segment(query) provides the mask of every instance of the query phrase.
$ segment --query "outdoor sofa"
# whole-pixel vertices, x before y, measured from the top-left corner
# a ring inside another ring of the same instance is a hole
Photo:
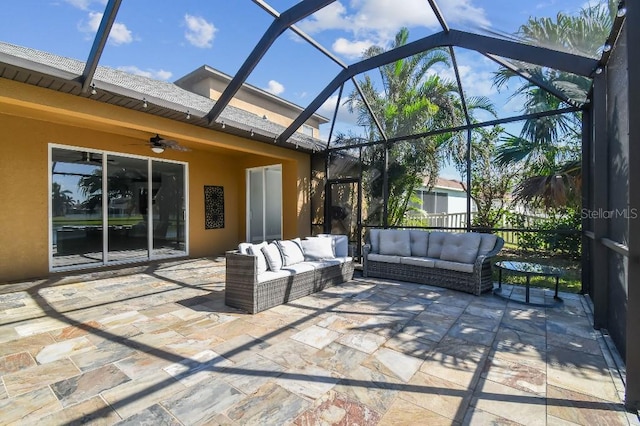
[[[348,256],[348,240],[346,235],[336,235],[323,234],[305,239],[280,240],[269,243],[263,242],[259,244],[241,243],[237,250],[226,252],[226,272],[225,303],[229,306],[241,309],[254,314],[264,310],[299,298],[352,279],[354,270],[353,259]]]
[[[400,280],[448,288],[478,295],[493,288],[491,276],[491,258],[499,252],[504,244],[504,240],[496,235],[483,233],[467,232],[460,233],[418,230],[392,230],[371,229],[368,236],[368,242],[363,248],[363,276]]]

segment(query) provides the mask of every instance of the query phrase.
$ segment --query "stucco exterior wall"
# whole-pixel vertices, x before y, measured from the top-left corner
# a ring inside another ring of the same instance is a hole
[[[181,161],[188,164],[189,216],[189,253],[191,257],[219,255],[236,246],[245,237],[245,168],[282,163],[283,171],[283,237],[310,235],[309,201],[306,188],[310,171],[308,154],[274,146],[89,100],[0,79],[0,195],[5,208],[0,209],[0,283],[23,279],[44,277],[49,274],[49,222],[48,153],[50,143]],[[225,228],[204,230],[204,185],[220,185],[224,187],[225,203]],[[153,154],[145,142],[156,132],[190,147],[192,152],[165,151],[161,154]]]

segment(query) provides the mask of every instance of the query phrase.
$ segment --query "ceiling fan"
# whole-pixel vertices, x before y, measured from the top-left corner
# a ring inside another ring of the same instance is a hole
[[[166,149],[171,149],[184,152],[191,151],[191,149],[181,145],[176,141],[162,138],[158,133],[156,136],[151,137],[149,141],[150,146],[152,151],[156,153],[162,153]]]

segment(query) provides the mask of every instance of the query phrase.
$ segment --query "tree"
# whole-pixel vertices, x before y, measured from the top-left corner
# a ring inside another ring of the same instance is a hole
[[[498,163],[495,159],[498,139],[503,130],[499,125],[488,130],[482,128],[474,130],[471,148],[471,187],[467,188],[464,182],[467,174],[466,163],[459,158],[455,163],[457,168],[463,179],[463,185],[476,205],[477,209],[473,222],[473,226],[484,228],[494,228],[508,211],[511,205],[508,195],[512,188],[515,179],[518,173],[518,169],[505,164]]]
[[[581,180],[580,156],[581,118],[579,112],[526,120],[520,135],[509,135],[503,139],[496,158],[502,164],[517,164],[525,170],[524,178],[514,189],[515,198],[531,204],[558,207],[565,205],[578,206]],[[608,37],[617,8],[616,2],[610,0],[605,8],[601,5],[585,7],[576,16],[559,12],[555,19],[530,17],[528,21],[518,29],[517,36],[528,43],[556,48],[580,55],[593,57],[601,52],[601,45]],[[570,99],[578,103],[584,103],[591,85],[590,79],[572,74],[525,63],[518,63],[519,67],[539,80],[561,91]],[[516,87],[513,96],[523,96],[525,100],[523,110],[526,114],[557,109],[568,106],[565,102],[528,81]],[[499,87],[503,87],[518,75],[509,69],[502,69],[495,75],[494,82]]]
[[[53,216],[64,216],[69,208],[73,207],[74,203],[73,197],[71,196],[72,192],[67,189],[63,190],[61,185],[56,182],[52,182],[52,210]]]
[[[447,50],[438,48],[411,56],[380,67],[381,90],[368,75],[360,83],[362,91],[381,127],[387,137],[409,136],[435,129],[451,127],[464,122],[456,85],[432,72],[433,65],[450,63]],[[401,223],[417,188],[422,187],[426,181],[428,187],[433,187],[444,159],[442,148],[460,135],[447,133],[435,136],[415,138],[387,145],[379,144],[363,148],[363,182],[369,214],[366,220],[370,223],[382,223],[381,201],[383,192],[382,174],[387,170],[388,192],[387,216],[389,225],[394,226]],[[359,124],[364,127],[369,140],[374,141],[383,139],[369,110],[357,91],[353,91],[345,102],[351,112],[357,112]],[[409,32],[405,27],[397,33],[391,49],[395,49],[407,43]],[[385,48],[374,46],[363,53],[366,59],[383,53]],[[339,135],[336,143],[348,145],[350,138],[344,135]],[[487,101],[481,100],[476,106],[492,109]],[[385,165],[385,149],[389,151],[389,166]]]

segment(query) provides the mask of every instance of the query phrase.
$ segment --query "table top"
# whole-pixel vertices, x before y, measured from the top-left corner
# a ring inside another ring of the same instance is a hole
[[[555,267],[543,265],[531,262],[513,261],[499,261],[495,263],[496,267],[506,270],[518,273],[545,276],[554,276],[559,277],[563,275],[562,269]]]

